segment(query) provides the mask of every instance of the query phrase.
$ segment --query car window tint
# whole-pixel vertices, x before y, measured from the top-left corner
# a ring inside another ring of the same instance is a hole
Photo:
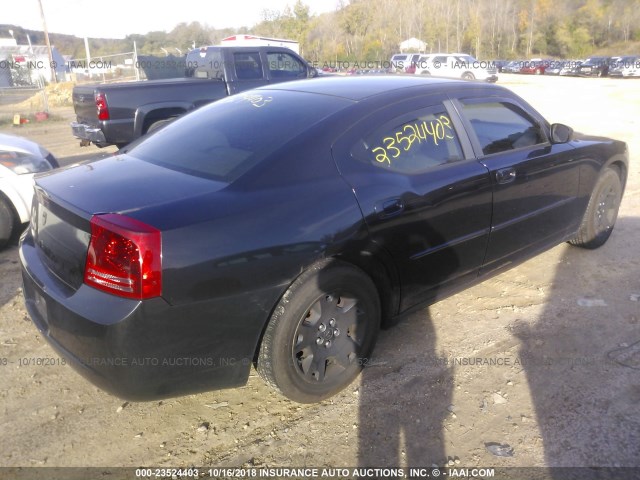
[[[237,78],[242,80],[251,79],[259,79],[263,77],[261,60],[259,52],[252,52],[246,53],[234,53],[234,61],[236,76]]]
[[[201,108],[171,123],[147,137],[143,137],[126,148],[125,152],[132,156],[145,161],[189,174],[229,183],[238,178],[290,141],[324,118],[352,104],[344,98],[298,92],[270,90],[253,90],[229,97]]]
[[[276,52],[278,53],[267,53],[269,70],[272,78],[302,78],[306,77],[306,68],[300,61],[291,55],[286,53]]]
[[[453,123],[445,109],[441,108],[424,110],[415,114],[407,115],[387,123],[356,143],[351,151],[352,156],[357,159],[383,169],[395,172],[412,175],[423,173],[434,167],[463,159],[463,153]]]
[[[201,48],[203,49],[191,51],[188,55],[186,61],[186,77],[200,77],[200,74],[206,78],[224,78],[224,63],[221,51],[217,48]]]
[[[545,138],[537,124],[529,119],[518,107],[506,102],[468,103],[463,103],[463,110],[473,129],[480,143],[484,154],[488,155],[510,150],[528,147],[547,142]]]

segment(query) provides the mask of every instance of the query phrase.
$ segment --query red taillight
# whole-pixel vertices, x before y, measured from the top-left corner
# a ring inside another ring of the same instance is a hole
[[[162,291],[162,279],[161,232],[157,229],[132,218],[116,214],[93,215],[91,222],[91,237],[85,266],[84,281],[87,285],[118,296],[137,299],[145,299],[160,296]]]
[[[95,103],[96,103],[98,119],[101,120],[110,120],[110,115],[106,99],[106,96],[102,93],[95,93]]]

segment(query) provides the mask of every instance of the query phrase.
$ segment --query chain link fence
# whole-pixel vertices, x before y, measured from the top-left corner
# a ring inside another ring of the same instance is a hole
[[[32,52],[8,53],[0,57],[0,123],[24,123],[49,119],[51,109],[55,110],[59,107],[72,107],[72,92],[74,84],[83,83],[107,83],[133,81],[144,78],[136,64],[135,52],[130,52],[94,57],[90,59],[71,59],[67,58],[50,61],[44,53],[36,51]],[[51,82],[54,73],[57,81]]]
[[[126,52],[116,54],[69,60],[66,63],[67,74],[70,80],[77,83],[108,83],[132,81],[144,79],[137,64],[137,60],[135,52]]]
[[[37,52],[0,55],[0,123],[23,123],[45,119],[50,110],[59,107],[73,107],[72,91],[75,84],[124,82],[168,78],[175,78],[184,76],[186,56],[161,56],[137,55],[135,51],[77,59],[59,57],[58,61],[49,61],[47,52]],[[58,82],[51,82],[54,73]]]

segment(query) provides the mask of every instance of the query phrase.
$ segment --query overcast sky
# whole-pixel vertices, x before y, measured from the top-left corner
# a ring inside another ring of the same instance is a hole
[[[261,20],[261,14],[264,9],[281,11],[288,5],[292,7],[296,0],[168,0],[163,1],[139,0],[42,0],[49,33],[73,34],[80,37],[87,36],[95,38],[123,38],[127,35],[135,33],[142,34],[156,30],[170,31],[177,23],[197,21],[215,28],[253,26]],[[0,23],[17,25],[34,30],[42,30],[42,24],[37,0],[0,0]],[[310,8],[312,15],[335,10],[338,0],[302,0]]]

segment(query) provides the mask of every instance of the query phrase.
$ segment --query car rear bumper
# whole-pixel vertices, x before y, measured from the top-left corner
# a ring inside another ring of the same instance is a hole
[[[103,133],[100,128],[95,127],[88,125],[76,122],[72,122],[70,125],[72,130],[73,135],[77,138],[81,140],[88,141],[95,144],[99,146],[104,146],[109,145]]]
[[[71,131],[73,132],[73,136],[82,140],[86,140],[97,145],[106,145],[108,141],[104,138],[104,134],[99,128],[90,126],[83,123],[71,122]]]
[[[121,398],[137,401],[151,400],[242,385],[246,383],[267,312],[259,304],[236,298],[226,298],[185,306],[172,306],[161,298],[141,301],[118,298],[84,285],[74,291],[54,276],[40,259],[40,253],[28,230],[21,239],[20,252],[26,307],[34,323],[45,339],[78,372],[100,388]]]

